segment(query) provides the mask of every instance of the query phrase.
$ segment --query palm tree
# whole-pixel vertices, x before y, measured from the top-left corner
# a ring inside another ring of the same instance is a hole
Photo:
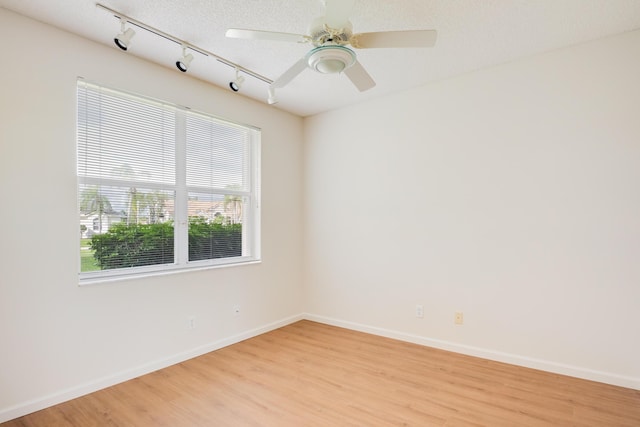
[[[168,198],[166,194],[158,191],[154,191],[146,194],[143,198],[143,203],[144,208],[148,209],[149,215],[149,223],[153,224],[157,223],[162,222],[163,214],[165,203]]]
[[[225,195],[224,200],[224,206],[225,212],[231,205],[232,217],[232,223],[237,223],[241,222],[242,214],[242,209],[243,201],[242,196],[234,195]],[[226,187],[233,190],[240,188],[236,185],[231,186]]]
[[[139,211],[144,198],[144,194],[139,192],[135,186],[131,186],[128,191],[128,201],[127,224],[134,224],[138,223]],[[136,178],[137,174],[131,165],[125,163],[115,168],[111,172],[113,176],[125,179],[131,181]]]
[[[80,203],[80,211],[86,215],[97,213],[99,218],[98,232],[102,234],[102,217],[105,213],[109,213],[113,212],[112,206],[108,198],[100,192],[99,186],[91,186],[82,191]]]

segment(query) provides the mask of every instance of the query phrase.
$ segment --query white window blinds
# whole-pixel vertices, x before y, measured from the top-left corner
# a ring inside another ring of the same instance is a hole
[[[259,193],[259,131],[169,104],[120,92],[82,81],[78,81],[78,195],[81,238],[80,253],[81,278],[89,279],[213,265],[253,261],[258,259]]]

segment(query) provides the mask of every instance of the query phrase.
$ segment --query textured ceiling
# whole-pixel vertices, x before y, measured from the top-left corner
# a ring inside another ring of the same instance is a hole
[[[434,48],[380,49],[357,50],[358,59],[378,84],[373,89],[360,93],[344,75],[321,75],[307,69],[276,94],[280,102],[273,106],[302,116],[306,116],[352,104],[482,68],[570,45],[640,28],[640,0],[356,0],[350,20],[356,33],[378,31],[433,29],[438,30],[438,40]],[[229,60],[270,79],[274,80],[310,50],[310,45],[272,41],[231,39],[225,37],[226,29],[232,27],[305,34],[312,20],[322,15],[324,8],[321,0],[100,0],[103,5]],[[120,28],[117,18],[86,0],[0,0],[0,6],[117,49],[111,41]],[[175,69],[173,64],[181,52],[177,44],[137,28],[137,33],[125,55],[136,55]],[[234,70],[210,57],[196,54],[188,74],[226,88],[234,76]],[[239,94],[266,102],[268,84],[248,76]]]

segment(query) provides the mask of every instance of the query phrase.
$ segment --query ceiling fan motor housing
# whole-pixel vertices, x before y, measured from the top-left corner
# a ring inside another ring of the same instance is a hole
[[[323,74],[327,74],[340,73],[353,65],[356,60],[356,56],[353,51],[343,46],[334,45],[336,46],[323,46],[317,47],[309,52],[307,55],[307,62],[309,67],[314,70]]]
[[[308,31],[312,44],[317,47],[327,44],[338,45],[344,45],[348,44],[353,33],[352,24],[347,20],[342,28],[331,28],[326,22],[326,17],[319,17],[314,20],[310,26]]]

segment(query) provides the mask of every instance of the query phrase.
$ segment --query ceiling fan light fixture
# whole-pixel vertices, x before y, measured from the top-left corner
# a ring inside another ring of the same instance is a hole
[[[131,40],[135,34],[135,31],[131,28],[125,29],[126,20],[122,19],[121,22],[121,32],[114,38],[114,42],[118,47],[124,51],[127,51],[129,45]]]
[[[345,63],[338,59],[325,59],[315,64],[315,69],[320,72],[324,74],[331,74],[338,73],[342,72],[345,68]]]
[[[343,46],[339,46],[320,46],[310,51],[307,55],[308,66],[312,69],[323,74],[329,74],[340,73],[354,64],[356,60],[356,56],[354,52]]]

